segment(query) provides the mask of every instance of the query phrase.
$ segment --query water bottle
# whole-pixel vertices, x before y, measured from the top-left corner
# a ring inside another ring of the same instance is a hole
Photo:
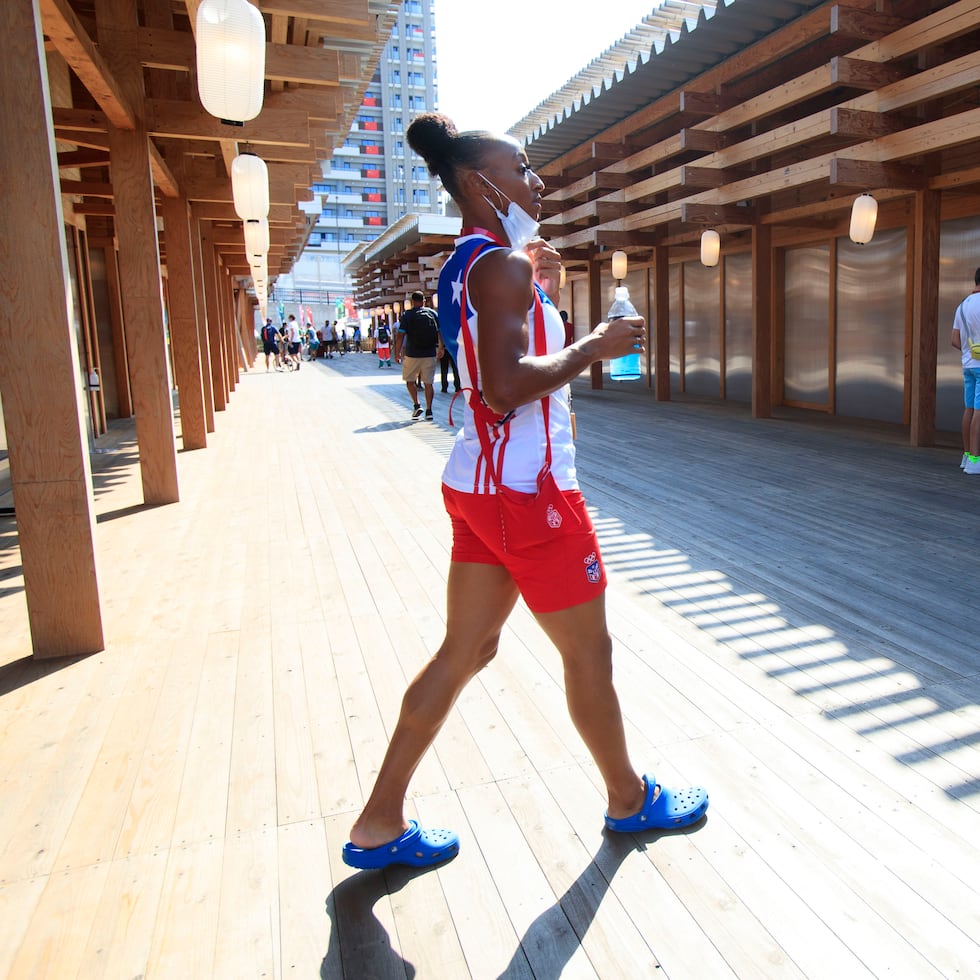
[[[612,381],[629,381],[641,379],[640,353],[635,352],[610,360],[610,375]],[[637,316],[638,312],[630,300],[628,288],[624,286],[619,286],[615,288],[614,300],[607,314],[607,322],[626,317]]]

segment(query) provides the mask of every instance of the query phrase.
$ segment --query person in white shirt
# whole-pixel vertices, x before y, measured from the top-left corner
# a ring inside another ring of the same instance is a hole
[[[960,465],[967,475],[980,475],[980,267],[975,271],[975,288],[958,307],[954,317],[951,342],[955,349],[960,350],[964,379],[964,413],[962,419],[963,454]]]

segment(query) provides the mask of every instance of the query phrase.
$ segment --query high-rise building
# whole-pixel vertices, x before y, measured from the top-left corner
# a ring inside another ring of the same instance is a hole
[[[353,295],[342,268],[342,258],[360,243],[371,241],[406,213],[442,213],[439,182],[430,177],[423,161],[410,150],[404,134],[413,117],[437,107],[435,18],[433,0],[404,0],[376,73],[366,89],[362,104],[347,138],[322,165],[322,179],[313,184],[314,201],[303,208],[319,207],[319,214],[304,251],[290,273],[277,279],[276,292],[281,298],[302,289],[307,303],[317,294],[319,303],[333,303],[338,297]]]

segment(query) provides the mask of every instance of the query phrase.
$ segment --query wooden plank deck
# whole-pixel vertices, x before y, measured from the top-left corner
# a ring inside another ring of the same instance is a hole
[[[960,474],[956,449],[908,449],[900,431],[801,416],[758,422],[733,406],[654,402],[646,391],[575,388],[581,475],[610,570],[609,617],[630,744],[637,763],[666,780],[703,781],[713,800],[707,821],[694,830],[639,839],[603,836],[601,783],[565,713],[559,660],[522,604],[513,613],[497,660],[469,686],[413,783],[409,814],[460,830],[461,856],[436,872],[352,873],[339,852],[380,761],[404,686],[442,637],[449,540],[437,483],[453,435],[445,423],[449,397],[437,395],[436,423],[411,423],[402,382],[365,354],[282,373],[245,375],[205,452],[180,454],[181,504],[142,508],[130,429],[118,425],[96,464],[99,567],[109,648],[101,655],[49,664],[30,661],[14,522],[0,517],[0,976],[15,978],[525,978],[589,977],[744,978],[969,977],[980,973],[980,669],[973,595],[980,535],[973,519],[980,483]]]

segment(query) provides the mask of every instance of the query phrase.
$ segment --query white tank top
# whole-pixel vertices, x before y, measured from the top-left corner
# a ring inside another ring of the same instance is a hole
[[[494,467],[500,466],[504,485],[520,492],[534,492],[545,459],[546,441],[541,399],[518,408],[492,429],[490,435]],[[479,377],[471,378],[462,337],[453,336],[462,388],[459,400],[466,399],[462,425],[443,473],[443,483],[457,491],[473,493],[494,493],[496,489],[487,464],[469,401],[482,388]],[[468,260],[475,248],[464,246],[484,244],[488,239],[474,235],[457,240],[456,250],[444,266],[442,277],[449,277],[446,283],[440,280],[440,318],[444,335],[459,334],[460,301],[466,302],[467,323],[476,351],[479,346],[479,315],[469,304],[463,278]],[[559,489],[578,490],[570,417],[569,390],[567,385],[549,396],[550,435],[552,459],[551,470]],[[535,286],[543,303],[546,349],[537,351],[533,323],[529,322],[529,357],[562,350],[565,338],[564,325],[558,311],[539,287]],[[442,300],[452,294],[452,309]],[[474,262],[478,262],[490,249],[486,249]],[[532,320],[533,303],[528,317]]]

